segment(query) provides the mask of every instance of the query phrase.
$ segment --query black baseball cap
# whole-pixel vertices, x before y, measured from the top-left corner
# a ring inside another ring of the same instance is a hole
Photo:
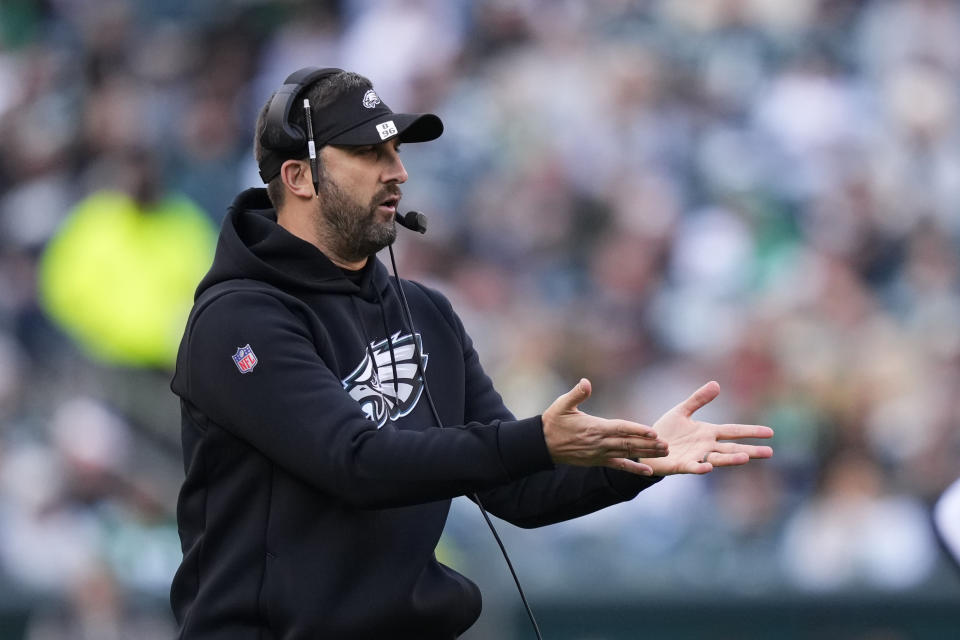
[[[311,106],[315,145],[318,150],[325,145],[358,146],[381,143],[399,136],[400,142],[426,142],[437,138],[443,133],[443,124],[439,117],[433,114],[416,114],[394,113],[381,99],[374,89],[360,86],[347,91],[331,103],[319,108]],[[282,163],[291,158],[302,158],[307,156],[307,146],[305,141],[300,153],[266,148],[260,167],[261,177],[266,184],[279,174]],[[294,107],[301,109],[302,100]]]

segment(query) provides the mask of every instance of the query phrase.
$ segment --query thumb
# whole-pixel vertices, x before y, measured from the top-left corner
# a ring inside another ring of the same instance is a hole
[[[576,410],[577,406],[591,396],[592,388],[590,381],[585,378],[581,378],[581,380],[568,392],[558,398],[561,409],[571,411]]]
[[[720,392],[719,384],[715,381],[710,381],[697,390],[687,399],[678,406],[682,414],[689,417],[698,410],[716,398]]]

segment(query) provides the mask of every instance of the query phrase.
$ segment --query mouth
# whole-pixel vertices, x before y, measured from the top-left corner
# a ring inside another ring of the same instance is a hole
[[[378,208],[386,211],[390,213],[391,215],[396,214],[398,205],[400,200],[400,195],[390,195],[378,204]]]

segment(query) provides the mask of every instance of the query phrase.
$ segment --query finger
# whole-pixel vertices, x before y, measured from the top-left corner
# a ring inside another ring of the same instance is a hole
[[[711,472],[714,467],[710,462],[704,462],[695,461],[685,464],[682,470],[682,473],[702,475]]]
[[[630,442],[620,441],[617,446],[606,449],[604,452],[607,457],[616,458],[653,458],[664,457],[670,454],[666,443],[651,443],[648,441],[642,441],[642,444],[631,444]]]
[[[625,420],[608,420],[607,423],[609,427],[615,431],[617,435],[624,437],[638,437],[656,440],[658,436],[655,430],[651,427],[646,425]]]
[[[604,466],[621,471],[643,476],[651,476],[654,470],[648,465],[625,458],[613,458],[606,461]]]
[[[685,416],[689,417],[698,410],[710,402],[718,396],[720,391],[719,384],[715,381],[711,381],[701,387],[696,391],[686,400],[677,406]]]
[[[746,452],[729,453],[711,452],[708,457],[709,463],[714,467],[718,467],[739,466],[745,464],[750,461],[750,456]]]
[[[601,445],[608,447],[610,452],[617,451],[617,456],[630,458],[643,457],[661,457],[666,455],[669,447],[667,442],[656,437],[656,432],[648,426],[626,421],[606,421],[598,426],[606,432],[602,435]]]
[[[761,425],[727,424],[717,425],[717,435],[718,439],[764,438],[772,438],[775,432],[769,427]]]
[[[664,457],[669,455],[669,448],[667,443],[662,441],[657,441],[654,443],[646,443],[640,446],[633,445],[629,448],[627,454],[623,457],[634,458],[651,458]]]
[[[736,443],[717,443],[714,447],[716,451],[724,453],[746,453],[750,459],[758,459],[769,458],[773,456],[773,449],[768,446],[751,445]]]
[[[560,408],[566,411],[574,411],[580,403],[584,402],[592,394],[592,386],[589,380],[585,378],[581,378],[581,380],[568,392],[560,396],[557,401],[560,403]]]

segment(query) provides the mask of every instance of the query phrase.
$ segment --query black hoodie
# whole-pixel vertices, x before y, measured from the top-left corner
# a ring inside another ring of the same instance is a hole
[[[415,282],[402,281],[416,328],[415,336],[404,322],[396,286],[378,259],[369,260],[356,284],[314,247],[278,226],[264,189],[251,189],[239,195],[224,221],[213,266],[199,286],[178,357],[172,388],[181,399],[185,478],[177,513],[184,558],[172,584],[171,600],[182,638],[240,640],[343,638],[453,638],[474,623],[482,605],[474,583],[437,561],[434,554],[453,497],[477,493],[490,512],[519,526],[534,527],[575,517],[630,498],[656,480],[598,468],[554,467],[545,446],[540,416],[516,421],[483,371],[461,322],[442,295]],[[413,339],[419,340],[426,377],[444,428],[436,426],[417,375]]]

